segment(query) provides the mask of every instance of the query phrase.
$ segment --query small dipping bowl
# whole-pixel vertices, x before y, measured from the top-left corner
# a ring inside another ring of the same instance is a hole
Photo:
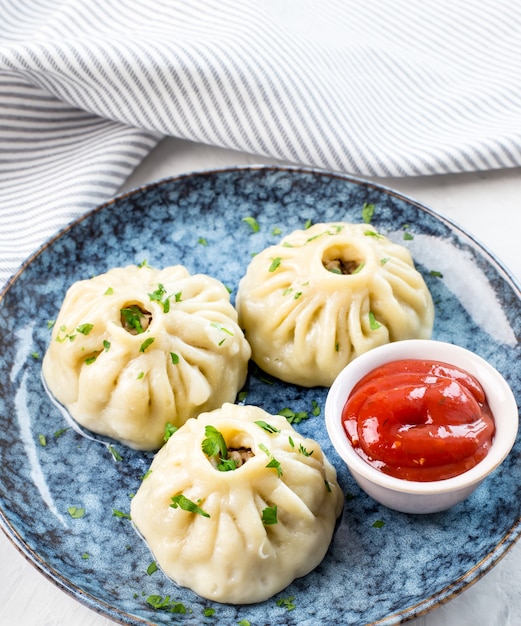
[[[439,341],[418,339],[398,341],[375,348],[353,360],[340,372],[330,389],[326,400],[325,411],[326,428],[333,445],[340,456],[345,462],[353,477],[362,489],[375,500],[392,509],[406,513],[425,514],[445,510],[467,498],[491,472],[499,466],[513,447],[517,435],[519,418],[517,405],[512,391],[502,375],[486,361],[471,351],[455,345]],[[446,479],[427,482],[411,481],[391,476],[368,464],[353,448],[345,432],[342,420],[342,411],[353,388],[360,379],[377,367],[386,363],[404,359],[434,360],[456,366],[473,375],[482,385],[495,422],[495,435],[487,455],[472,468],[457,476]]]

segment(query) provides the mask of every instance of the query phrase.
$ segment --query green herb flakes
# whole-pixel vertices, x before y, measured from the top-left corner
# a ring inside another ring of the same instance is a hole
[[[267,507],[263,509],[262,514],[262,521],[263,525],[273,525],[278,523],[277,514],[277,504],[272,507]]]
[[[149,346],[155,341],[155,338],[151,337],[148,337],[141,345],[139,351],[140,353],[144,353]]]
[[[304,230],[308,230],[312,225],[312,220],[308,218],[305,223],[304,226]]]
[[[313,450],[309,451],[302,445],[304,444],[300,444],[299,446],[299,450],[298,451],[305,456],[308,457],[312,455],[314,451]]]
[[[76,328],[76,331],[86,336],[89,335],[93,328],[93,324],[88,323],[84,323]]]
[[[118,451],[110,444],[108,445],[108,449],[111,454],[113,458],[116,462],[122,461],[122,458]]]
[[[49,329],[49,330],[53,328],[55,324],[55,320],[48,320],[47,323],[47,329]]]
[[[275,236],[279,236],[282,234],[282,230],[280,227],[276,226],[272,228],[272,235]]]
[[[362,217],[363,221],[367,224],[371,223],[373,216],[374,216],[375,206],[374,204],[364,203],[362,207]]]
[[[376,319],[374,314],[371,310],[369,313],[369,322],[370,328],[371,330],[375,330],[380,329],[381,325]]]
[[[273,426],[262,420],[258,420],[254,422],[261,428],[266,431],[270,433],[278,433],[281,431],[280,430]]]
[[[123,519],[131,519],[131,515],[120,510],[112,508],[112,513],[113,517],[115,517]]]
[[[375,528],[383,528],[385,525],[385,521],[381,520],[377,520],[373,522],[372,527]]]
[[[170,352],[171,361],[173,365],[177,365],[179,362],[179,357],[176,353],[172,352]]]
[[[182,614],[186,614],[187,610],[186,606],[182,603],[177,601],[172,600],[170,596],[168,595],[164,597],[157,595],[149,595],[146,600],[147,604],[157,610],[163,610],[171,613]]]
[[[39,360],[40,358],[40,353],[36,351],[35,351],[31,353],[31,357],[35,360]]]
[[[178,494],[171,498],[172,504],[170,504],[170,507],[175,509],[180,508],[185,511],[197,514],[210,519],[210,515],[201,508],[195,503],[186,497],[182,494]]]
[[[199,237],[198,240],[198,244],[205,246],[208,246],[208,242],[206,238],[202,237]]]
[[[38,437],[39,443],[42,447],[46,447],[47,443],[47,441],[45,435],[41,434],[39,434]]]
[[[214,459],[216,464],[216,468],[220,471],[234,471],[238,466],[237,460],[228,457],[228,451],[226,443],[221,433],[212,425],[207,425],[205,428],[205,434],[206,438],[202,441],[202,450],[207,456]]]
[[[406,240],[413,240],[414,238],[414,237],[410,232],[406,231],[404,231],[403,235],[403,239]]]
[[[285,407],[287,408],[282,409],[278,414],[283,416],[287,419],[290,424],[299,424],[302,420],[310,418],[308,412],[304,411],[299,412],[295,412],[289,408]]]
[[[103,347],[106,352],[110,349],[111,345],[110,341],[106,340],[103,340]]]
[[[157,563],[154,561],[152,561],[147,568],[147,570],[146,571],[149,576],[156,572],[158,569]]]
[[[137,378],[139,380],[143,379],[145,374],[144,373],[142,370],[138,375]]]
[[[435,270],[432,270],[429,272],[430,276],[439,278],[443,278],[443,274],[439,271]]]
[[[70,506],[67,510],[71,518],[75,519],[79,519],[84,517],[85,513],[85,509],[83,507]]]
[[[250,622],[246,619],[241,619],[238,623],[237,621],[237,626],[251,626]]]
[[[164,440],[165,442],[176,432],[178,428],[176,426],[169,422],[168,421],[165,425],[164,434]]]
[[[260,228],[260,227],[257,221],[254,217],[249,216],[242,218],[242,221],[249,225],[253,233],[259,232]]]
[[[208,607],[203,610],[203,616],[206,617],[210,617],[214,616],[215,612],[216,612],[215,609]]]
[[[114,291],[112,287],[108,287],[104,293],[103,295],[113,295],[114,293]]]
[[[268,269],[269,272],[273,272],[277,270],[279,267],[281,263],[281,257],[275,257],[274,259],[273,257],[271,264]]]
[[[321,410],[320,406],[316,400],[312,400],[312,409],[311,414],[316,417],[320,416]]]
[[[85,552],[85,554],[84,552],[81,556],[81,558],[84,560],[88,560],[90,558],[90,554],[89,554]]]
[[[70,427],[66,427],[58,430],[53,434],[54,438],[57,439],[63,435],[63,434],[69,430],[70,430]]]
[[[97,355],[93,355],[86,358],[85,358],[84,362],[86,365],[90,365],[94,363],[97,359]]]
[[[295,600],[295,596],[288,596],[290,597],[282,598],[278,599],[276,603],[279,607],[287,609],[289,611],[294,610],[296,607]]]

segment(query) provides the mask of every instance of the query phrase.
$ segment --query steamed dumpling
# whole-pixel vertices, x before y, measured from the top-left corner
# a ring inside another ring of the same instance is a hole
[[[318,443],[300,436],[284,417],[272,415],[257,407],[226,404],[221,408],[202,415],[185,423],[156,455],[146,476],[131,503],[131,517],[165,574],[182,586],[190,588],[202,597],[219,602],[241,604],[263,601],[283,589],[296,578],[305,575],[319,564],[327,552],[343,502],[343,495],[337,483],[335,470],[325,457]],[[229,458],[237,458],[238,468],[219,471],[220,456],[210,456],[204,442],[212,428],[223,436]]]
[[[284,238],[281,243],[267,248],[254,257],[239,285],[236,304],[240,323],[252,348],[252,358],[263,370],[285,381],[305,386],[330,386],[341,369],[357,356],[377,346],[393,341],[416,338],[431,338],[434,314],[432,298],[422,276],[415,268],[410,254],[406,248],[381,235],[371,226],[364,224],[330,223],[317,224],[306,230],[298,230]]]
[[[177,427],[201,412],[216,408],[228,401],[233,401],[244,383],[251,350],[237,322],[237,314],[230,302],[228,291],[222,283],[206,275],[192,275],[181,265],[160,270],[149,267],[128,266],[111,270],[94,278],[77,282],[69,288],[54,326],[51,341],[43,362],[43,375],[49,390],[78,423],[96,433],[112,437],[136,449],[151,450],[159,448],[164,442],[165,424],[170,423]]]

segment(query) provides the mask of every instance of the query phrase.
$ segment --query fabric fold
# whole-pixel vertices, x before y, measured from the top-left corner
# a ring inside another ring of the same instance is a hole
[[[326,3],[291,0],[182,0],[141,2],[137,0],[3,0],[0,6],[0,281],[5,280],[21,260],[60,226],[111,196],[162,136],[171,136],[306,165],[365,176],[411,176],[521,166],[521,7],[506,0],[497,3],[441,0],[432,6],[418,0],[391,2],[336,0]],[[23,241],[12,240],[23,219]]]

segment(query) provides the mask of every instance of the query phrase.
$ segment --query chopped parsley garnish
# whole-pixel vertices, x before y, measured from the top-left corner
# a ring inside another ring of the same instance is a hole
[[[179,362],[179,357],[176,353],[172,352],[170,352],[170,355],[172,364],[177,365]]]
[[[47,329],[51,329],[53,328],[55,324],[55,320],[48,320],[47,323]]]
[[[413,240],[414,238],[414,237],[410,232],[406,231],[404,231],[403,235],[403,239],[406,240]]]
[[[270,457],[270,460],[266,466],[266,468],[275,469],[277,472],[278,477],[282,477],[282,470],[280,462],[275,459],[272,455],[270,451],[261,443],[259,447],[266,455]]]
[[[92,355],[92,356],[85,358],[85,360],[84,361],[86,365],[90,365],[96,361],[97,357],[97,355]]]
[[[130,331],[135,331],[135,334],[140,334],[144,332],[143,324],[146,319],[145,316],[141,310],[137,305],[131,305],[131,306],[121,309],[120,312],[122,320],[126,328]]]
[[[143,259],[138,265],[137,267],[140,268],[146,267],[150,267],[146,259]]]
[[[287,419],[290,424],[298,424],[303,420],[309,418],[309,414],[305,411],[299,412],[295,412],[289,408],[285,407],[287,408],[282,409],[278,414],[283,416]]]
[[[216,612],[214,608],[208,607],[203,610],[203,616],[206,617],[212,617],[215,613]]]
[[[296,607],[295,600],[295,596],[290,596],[286,598],[282,598],[278,599],[276,603],[279,607],[287,609],[289,611],[294,610]]]
[[[248,224],[254,233],[258,232],[260,229],[260,227],[257,221],[254,217],[249,216],[242,218],[242,221]]]
[[[142,370],[138,375],[137,378],[139,380],[143,379],[145,374],[144,373]]]
[[[147,597],[146,602],[155,609],[160,610],[164,610],[171,613],[182,614],[186,614],[187,610],[186,606],[181,602],[175,601],[171,599],[169,595],[164,597],[157,595],[151,595]]]
[[[439,271],[435,270],[431,270],[430,272],[430,276],[439,278],[443,278],[443,274]]]
[[[251,626],[250,622],[246,619],[241,619],[238,623],[237,621],[237,626]]]
[[[165,288],[163,284],[159,283],[157,289],[151,293],[148,294],[151,301],[157,302],[163,306],[164,313],[168,313],[170,309],[170,301]]]
[[[281,228],[276,226],[272,230],[272,235],[276,236],[280,236],[282,234],[282,230]]]
[[[384,238],[383,235],[382,235],[376,231],[372,230],[366,230],[365,232],[364,230],[364,235],[381,239]]]
[[[158,569],[157,563],[154,561],[152,561],[147,568],[147,570],[146,571],[149,576],[156,572]]]
[[[152,337],[148,337],[141,345],[139,351],[140,353],[144,353],[147,348],[153,343],[155,339]]]
[[[179,494],[172,497],[170,507],[175,509],[180,508],[185,511],[197,514],[210,519],[210,515],[201,508],[195,503],[186,497],[182,494]]]
[[[327,480],[323,481],[325,482],[326,492],[327,490],[330,494],[332,491],[331,487],[328,481]]]
[[[312,400],[312,412],[311,410],[312,415],[316,417],[320,415],[321,411],[321,410],[320,406],[316,400]]]
[[[300,444],[299,446],[299,450],[298,451],[305,456],[308,457],[312,455],[314,451],[313,450],[309,451],[302,445],[304,444]]]
[[[371,221],[373,217],[375,209],[375,205],[374,204],[364,203],[362,209],[362,218],[364,222],[364,223],[369,224]]]
[[[258,420],[254,422],[256,424],[264,430],[270,433],[278,433],[281,431],[280,430],[273,426],[262,420]]]
[[[274,272],[280,266],[281,262],[281,257],[276,257],[272,259],[272,262],[268,270],[270,272]]]
[[[40,358],[40,353],[36,351],[35,351],[31,353],[31,357],[36,360],[39,360]]]
[[[90,558],[90,554],[89,554],[85,552],[85,554],[84,552],[81,556],[81,558],[84,560],[88,560]]]
[[[372,525],[373,528],[381,528],[385,526],[385,521],[381,520],[376,520]]]
[[[244,402],[244,401],[249,393],[246,391],[240,391],[237,397],[238,402]]]
[[[381,259],[380,260],[380,265],[382,266],[386,264],[386,263],[390,261],[390,259],[389,257],[385,257]]]
[[[91,332],[93,328],[93,324],[88,323],[84,323],[76,328],[77,332],[78,332],[86,336]]]
[[[312,221],[309,217],[304,224],[304,230],[308,230],[312,225]]]
[[[108,445],[108,449],[111,454],[113,458],[116,462],[122,461],[122,458],[118,451],[110,444]]]
[[[203,237],[199,237],[198,239],[198,243],[201,245],[206,246],[208,245],[208,243],[207,239]]]
[[[113,295],[114,291],[112,287],[108,287],[104,293],[103,295]]]
[[[69,507],[68,507],[67,511],[71,517],[71,518],[75,519],[79,519],[84,517],[85,513],[85,509],[82,507],[71,506]]]
[[[112,508],[112,515],[115,517],[125,519],[131,519],[131,515],[120,510]]]
[[[213,425],[207,425],[205,428],[205,434],[206,438],[202,441],[202,451],[209,457],[214,459],[216,463],[216,468],[220,471],[232,471],[236,469],[238,465],[235,459],[228,458],[228,449],[223,436]]]
[[[369,319],[370,329],[372,330],[376,330],[381,327],[381,325],[376,319],[374,314],[371,310],[369,313]]]
[[[63,434],[69,430],[70,430],[70,427],[66,427],[58,430],[53,434],[54,438],[57,439],[63,435]]]
[[[277,504],[272,507],[267,507],[263,509],[262,514],[262,521],[263,525],[272,525],[278,523],[277,514]]]
[[[108,351],[110,349],[111,345],[111,343],[107,340],[103,340],[103,346],[105,351]]]
[[[45,435],[41,434],[38,435],[39,444],[43,447],[44,447],[47,445],[47,441]]]
[[[164,440],[165,442],[176,432],[178,428],[168,421],[165,425],[164,434]]]

